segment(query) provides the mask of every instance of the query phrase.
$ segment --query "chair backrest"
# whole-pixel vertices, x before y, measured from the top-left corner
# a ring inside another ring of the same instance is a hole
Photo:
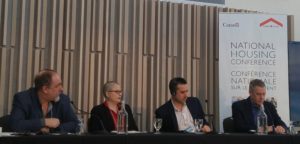
[[[225,133],[233,133],[234,131],[234,127],[233,118],[232,117],[228,117],[224,119],[223,122],[223,129]]]
[[[9,122],[9,115],[5,115],[1,117],[0,118],[0,127],[2,127],[2,131],[4,132],[8,132],[12,131],[10,130],[8,122]]]

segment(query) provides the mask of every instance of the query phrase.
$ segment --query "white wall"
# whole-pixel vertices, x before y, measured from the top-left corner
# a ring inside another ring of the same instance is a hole
[[[278,14],[283,14],[294,15],[294,40],[296,41],[300,41],[300,26],[299,28],[300,22],[300,0],[225,0],[225,5],[226,7],[243,9],[252,10],[263,12],[273,13]]]

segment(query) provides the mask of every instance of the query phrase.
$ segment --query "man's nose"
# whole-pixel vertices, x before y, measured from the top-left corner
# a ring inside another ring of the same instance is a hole
[[[185,92],[184,97],[187,98],[188,96],[187,92],[186,94]]]

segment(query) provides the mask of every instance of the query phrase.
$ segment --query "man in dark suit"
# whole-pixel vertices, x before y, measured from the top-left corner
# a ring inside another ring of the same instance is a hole
[[[52,133],[50,132],[73,133],[79,131],[79,122],[76,116],[71,107],[69,97],[63,94],[62,93],[63,89],[61,79],[57,72],[48,69],[42,71],[36,75],[34,82],[36,86],[25,91],[15,94],[13,102],[13,107],[11,112],[9,124],[12,130],[16,132],[33,132]]]
[[[199,100],[197,98],[193,97],[188,97],[188,88],[187,81],[182,78],[178,77],[172,79],[169,84],[169,89],[172,96],[170,100],[160,107],[155,111],[156,117],[157,118],[161,118],[162,120],[162,127],[159,131],[166,132],[175,132],[186,131],[188,132],[193,131],[194,127],[193,123],[194,119],[203,119],[203,121],[204,125],[202,126],[201,130],[206,133],[211,131],[210,127],[209,127],[207,122],[204,117],[205,116],[201,105]]]
[[[268,132],[283,133],[285,133],[287,127],[278,114],[276,109],[272,103],[268,102],[265,101],[266,90],[265,85],[263,81],[258,79],[255,79],[250,82],[249,87],[249,91],[250,95],[247,99],[235,102],[232,106],[232,114],[234,122],[234,127],[236,132],[242,132],[246,133],[257,130],[257,115],[259,111],[261,106],[263,105],[264,109],[264,113],[265,112],[267,116],[268,126]]]

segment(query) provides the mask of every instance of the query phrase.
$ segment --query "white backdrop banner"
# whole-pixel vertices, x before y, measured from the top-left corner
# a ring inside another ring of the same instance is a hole
[[[249,95],[248,89],[249,83],[252,79],[261,79],[265,82],[267,90],[266,99],[267,101],[271,101],[277,108],[279,114],[285,123],[288,124],[290,116],[289,115],[289,100],[288,77],[287,23],[287,15],[256,14],[234,13],[220,13],[219,18],[219,101],[220,131],[223,132],[223,119],[232,116],[231,105],[235,101],[247,98]]]

